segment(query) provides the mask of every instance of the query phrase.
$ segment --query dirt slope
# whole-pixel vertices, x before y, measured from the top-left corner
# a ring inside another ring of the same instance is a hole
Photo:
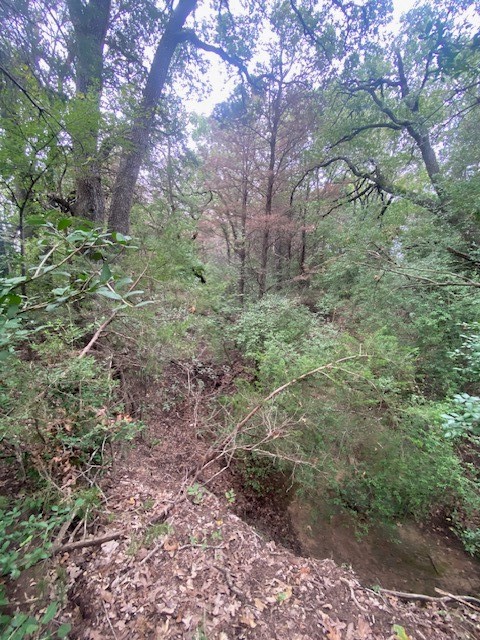
[[[97,536],[117,531],[124,536],[104,544],[64,554],[59,560],[68,577],[69,606],[66,615],[73,625],[72,638],[88,640],[111,638],[122,640],[174,638],[220,640],[240,638],[301,640],[321,638],[332,640],[407,639],[472,639],[480,637],[480,609],[434,604],[422,606],[375,593],[362,587],[352,572],[326,560],[322,561],[300,557],[260,535],[232,512],[232,505],[224,494],[216,495],[195,485],[184,499],[178,500],[178,489],[189,484],[187,476],[207,447],[196,435],[197,420],[201,419],[197,400],[193,411],[191,402],[166,413],[161,409],[159,398],[152,397],[148,431],[132,451],[124,453],[103,485],[106,502],[105,522],[93,533]],[[159,518],[165,508],[169,509],[168,518]]]

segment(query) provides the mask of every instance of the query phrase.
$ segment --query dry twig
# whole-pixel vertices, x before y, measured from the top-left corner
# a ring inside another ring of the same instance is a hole
[[[66,544],[62,546],[58,547],[52,551],[52,555],[56,555],[81,548],[101,545],[106,542],[114,540],[125,537],[125,534],[122,532],[115,532],[99,537],[86,539]]]

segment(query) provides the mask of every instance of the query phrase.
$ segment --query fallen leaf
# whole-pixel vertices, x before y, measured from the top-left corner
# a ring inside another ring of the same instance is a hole
[[[172,558],[173,557],[175,552],[177,551],[179,546],[178,542],[174,539],[167,538],[164,542],[163,547],[169,554]]]
[[[110,603],[112,603],[114,599],[114,597],[112,593],[108,591],[104,590],[102,590],[101,593],[102,598],[105,602]]]
[[[266,607],[267,609],[267,605],[259,599],[257,598],[255,598],[254,602],[255,606],[258,610],[262,612]]]
[[[404,628],[400,625],[395,624],[394,626],[393,624],[393,630],[398,640],[410,640],[410,638],[407,634]]]
[[[252,613],[249,609],[245,609],[243,613],[240,616],[240,622],[246,626],[248,626],[251,628],[255,628],[257,625],[254,619],[254,617]]]
[[[184,617],[181,622],[182,622],[186,629],[189,629],[191,625],[193,617],[192,615],[188,615]]]
[[[358,640],[367,640],[372,637],[373,633],[371,627],[368,623],[363,616],[359,616],[357,623],[357,636]],[[400,640],[405,640],[404,638]]]
[[[119,546],[118,542],[114,540],[106,542],[105,543],[101,545],[102,552],[107,555],[111,555],[116,551]]]

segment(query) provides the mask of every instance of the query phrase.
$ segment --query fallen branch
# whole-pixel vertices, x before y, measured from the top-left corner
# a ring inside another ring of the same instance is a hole
[[[59,548],[64,537],[66,533],[76,516],[79,510],[79,506],[78,508],[73,509],[68,518],[61,527],[59,532],[53,544],[53,550]]]
[[[101,545],[106,542],[114,540],[125,537],[125,534],[122,532],[115,532],[100,537],[87,539],[74,542],[66,544],[57,548],[52,550],[52,555],[56,555],[81,548]]]
[[[236,425],[234,431],[238,433],[265,404],[289,387],[298,382],[326,370],[333,369],[340,363],[354,359],[370,357],[366,354],[359,354],[357,355],[345,357],[338,360],[316,368],[305,373],[293,379],[282,385],[273,391],[252,409],[248,415]]]
[[[100,326],[95,333],[91,339],[88,343],[80,353],[78,357],[82,358],[90,351],[92,347],[98,339],[107,326],[112,322],[118,313],[119,309],[115,309],[112,313]]]
[[[441,602],[454,601],[459,602],[480,612],[480,609],[475,604],[480,604],[480,599],[470,596],[457,596],[436,588],[435,590],[442,595],[438,597],[436,596],[429,596],[425,594],[420,594],[404,592],[380,588],[379,593],[393,596],[403,600],[415,600],[429,602]]]
[[[232,431],[225,437],[223,441],[210,448],[209,452],[205,455],[201,464],[196,470],[194,478],[197,479],[202,470],[215,459],[224,455],[229,442],[234,442],[241,431],[256,414],[271,400],[291,386],[301,381],[318,373],[325,375],[327,370],[334,370],[341,363],[360,358],[369,358],[368,354],[360,354],[348,356],[318,367],[303,374],[285,383],[273,391],[256,405],[241,421],[237,423]]]
[[[480,608],[472,603],[480,604],[480,600],[472,596],[458,596],[442,590],[438,588],[434,590],[442,596],[451,600],[457,601],[463,604],[472,608],[476,611],[480,612]]]
[[[150,522],[151,525],[164,522],[173,509],[187,498],[187,487],[197,481],[203,471],[215,460],[219,459],[227,454],[232,456],[234,451],[241,448],[235,445],[229,449],[229,443],[234,443],[238,435],[241,431],[248,423],[269,401],[294,384],[318,373],[325,375],[327,370],[334,370],[339,364],[343,362],[360,358],[369,358],[368,354],[360,354],[348,356],[318,367],[303,374],[291,380],[277,388],[257,404],[241,421],[236,424],[234,428],[222,441],[211,447],[204,456],[200,463],[190,471],[181,488],[172,502],[163,508]]]
[[[92,347],[99,338],[102,333],[105,329],[114,319],[121,308],[116,308],[112,313],[100,326],[95,333],[89,342],[80,353],[78,357],[82,358],[90,351]],[[140,281],[146,272],[147,268],[145,268],[138,278],[131,285],[128,290],[128,292],[133,291]]]

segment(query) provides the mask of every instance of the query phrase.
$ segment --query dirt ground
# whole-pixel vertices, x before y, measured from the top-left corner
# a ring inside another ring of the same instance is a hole
[[[165,403],[165,390],[159,387],[145,397],[147,430],[133,448],[118,453],[114,467],[101,483],[104,500],[103,516],[86,537],[116,536],[103,544],[71,550],[58,557],[54,572],[63,576],[67,602],[60,621],[72,623],[72,640],[196,639],[201,640],[264,639],[395,640],[434,640],[471,639],[480,637],[480,607],[451,603],[405,601],[387,594],[378,594],[361,586],[353,572],[330,561],[298,556],[287,517],[268,507],[269,495],[264,496],[261,507],[267,514],[258,530],[251,525],[259,508],[248,492],[242,493],[237,479],[226,471],[205,487],[199,480],[191,483],[191,474],[207,451],[207,439],[201,428],[209,406],[195,393],[183,394],[183,400]],[[202,389],[202,399],[212,396],[230,381],[215,382],[215,375]],[[268,538],[267,529],[279,531],[279,539],[290,548]],[[222,469],[219,465],[210,469],[210,477]],[[234,512],[248,516],[249,524]]]

